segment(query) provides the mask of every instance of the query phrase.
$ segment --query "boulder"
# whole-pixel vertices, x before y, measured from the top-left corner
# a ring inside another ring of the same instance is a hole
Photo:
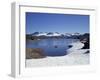
[[[26,59],[37,59],[46,57],[46,55],[44,55],[44,53],[43,49],[39,48],[26,48]]]

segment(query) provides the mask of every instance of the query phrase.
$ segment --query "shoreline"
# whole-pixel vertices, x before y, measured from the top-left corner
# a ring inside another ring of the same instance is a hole
[[[67,50],[68,54],[69,55],[62,56],[58,57],[60,56],[54,57],[47,57],[40,59],[42,58],[38,59],[26,59],[26,67],[40,67],[45,66],[43,67],[50,66],[59,66],[66,65],[64,66],[69,65],[80,65],[89,64],[89,53],[87,54],[83,54],[89,50],[90,49],[80,49],[85,45],[79,41],[71,44],[73,46]]]

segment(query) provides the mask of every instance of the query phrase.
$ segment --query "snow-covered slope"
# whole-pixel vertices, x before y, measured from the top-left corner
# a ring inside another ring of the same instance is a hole
[[[27,59],[26,62],[26,66],[29,67],[36,67],[51,66],[55,66],[70,65],[85,65],[89,64],[89,54],[83,54],[89,50],[87,49],[81,49],[84,45],[84,44],[80,42],[78,42],[70,44],[73,46],[72,48],[68,49],[68,55],[63,56],[59,57],[48,57],[40,59]]]
[[[42,33],[44,32],[35,32],[31,35],[34,36],[46,36],[48,34],[46,32]]]
[[[42,33],[40,33],[36,36],[46,36],[48,34],[46,33],[40,32]]]

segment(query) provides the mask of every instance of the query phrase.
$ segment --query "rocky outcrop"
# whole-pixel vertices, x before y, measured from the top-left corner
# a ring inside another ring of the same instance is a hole
[[[47,57],[44,55],[44,51],[40,48],[26,48],[26,59],[37,59]]]
[[[84,45],[82,49],[89,49],[90,48],[89,39],[90,38],[86,38],[80,41],[84,44]]]
[[[80,40],[84,45],[82,49],[89,49],[90,47],[90,34],[88,33],[86,33],[80,36],[79,37]]]

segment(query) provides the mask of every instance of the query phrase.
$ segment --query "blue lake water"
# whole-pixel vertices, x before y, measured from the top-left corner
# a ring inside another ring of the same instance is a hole
[[[44,54],[47,56],[62,56],[67,55],[67,53],[68,45],[72,43],[73,42],[79,41],[76,39],[41,39],[39,40],[31,40],[27,41],[26,46],[26,48],[40,48],[44,50]]]

